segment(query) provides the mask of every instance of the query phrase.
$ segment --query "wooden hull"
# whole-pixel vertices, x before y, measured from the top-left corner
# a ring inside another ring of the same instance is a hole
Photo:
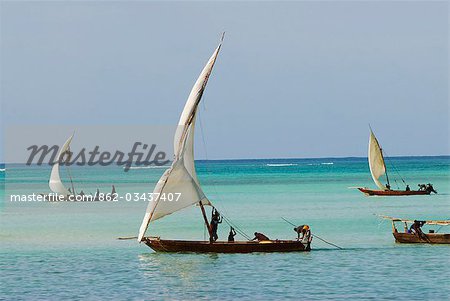
[[[145,237],[143,241],[148,246],[157,252],[184,252],[207,253],[241,253],[264,252],[290,252],[311,251],[310,243],[304,243],[300,241],[286,240],[275,240],[258,242],[252,241],[246,241],[226,242],[220,241],[212,243],[205,241],[166,240],[162,240],[158,238],[149,237]]]
[[[368,196],[401,196],[422,195],[428,195],[432,192],[429,191],[421,190],[413,190],[409,191],[399,190],[385,190],[387,191],[381,190],[373,190],[365,188],[358,188],[358,190],[359,190]]]
[[[419,235],[407,233],[393,233],[394,238],[397,243],[419,243],[440,244],[450,244],[450,234],[446,234],[430,233],[424,234],[424,237],[419,237]]]

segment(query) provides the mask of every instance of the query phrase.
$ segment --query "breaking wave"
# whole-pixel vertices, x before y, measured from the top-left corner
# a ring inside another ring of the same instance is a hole
[[[273,167],[281,167],[292,166],[296,166],[299,164],[291,163],[287,163],[281,164],[281,163],[279,164],[266,164],[266,166]]]
[[[133,166],[129,167],[129,169],[153,169],[168,168],[168,166]],[[123,167],[124,169],[127,167]]]
[[[335,163],[331,162],[323,162],[319,163],[310,163],[306,165],[312,166],[327,165],[332,165]]]

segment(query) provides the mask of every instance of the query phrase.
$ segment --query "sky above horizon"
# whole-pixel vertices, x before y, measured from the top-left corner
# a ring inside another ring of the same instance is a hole
[[[450,136],[448,87],[449,81],[448,2],[411,1],[407,2],[368,1],[360,2],[156,2],[3,2],[1,6],[1,120],[3,132],[12,124],[39,125],[176,125],[190,90],[201,70],[218,43],[222,31],[226,32],[224,44],[208,84],[200,109],[196,141],[197,159],[265,158],[301,158],[366,156],[370,124],[388,155],[450,155]]]

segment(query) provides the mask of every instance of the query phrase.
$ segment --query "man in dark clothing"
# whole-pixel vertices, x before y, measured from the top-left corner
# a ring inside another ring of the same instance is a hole
[[[437,191],[433,188],[432,184],[428,183],[426,186],[425,190],[430,192],[430,193],[432,192],[436,194],[437,194]]]
[[[230,230],[228,238],[228,242],[233,242],[235,241],[234,239],[234,235],[235,237],[236,233],[233,227],[230,227]]]
[[[253,241],[255,240],[262,241],[269,241],[270,239],[268,237],[261,233],[256,232],[254,233],[255,237],[251,240]]]
[[[422,226],[426,223],[425,221],[421,221],[415,220],[413,224],[411,225],[410,230],[413,233],[417,235],[422,238],[425,237],[421,229]]]
[[[302,234],[303,228],[305,225],[301,225],[296,227],[295,226],[294,230],[297,234],[298,235],[297,240],[300,240],[300,234]]]
[[[410,191],[410,189],[409,185],[406,185],[406,189],[404,190],[409,191]]]
[[[297,240],[301,240],[305,239],[309,241],[310,237],[311,237],[311,233],[309,225],[308,225],[304,224],[306,225],[301,225],[295,228],[294,227],[294,231],[296,231],[298,235]]]
[[[218,238],[217,229],[218,231],[218,224],[222,223],[222,217],[221,217],[219,212],[214,208],[213,207],[211,222],[212,238],[211,236],[212,241],[216,241]]]

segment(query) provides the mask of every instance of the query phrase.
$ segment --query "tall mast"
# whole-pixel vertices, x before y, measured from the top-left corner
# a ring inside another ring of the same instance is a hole
[[[72,178],[69,168],[69,166],[68,164],[66,168],[69,176],[69,178],[71,183],[72,191],[73,195],[76,195]],[[70,150],[70,146],[69,145],[68,152],[67,162],[69,162],[71,158],[71,154],[72,154]]]
[[[387,181],[387,185],[390,185],[389,180],[387,169],[385,162],[382,148],[380,146],[380,152],[383,158],[383,162],[385,169],[385,173]]]
[[[205,224],[208,230],[209,235],[210,239],[210,241],[211,243],[213,239],[212,234],[212,229],[210,223],[208,221],[206,214],[205,209],[202,203],[200,200],[199,205],[201,209]]]

